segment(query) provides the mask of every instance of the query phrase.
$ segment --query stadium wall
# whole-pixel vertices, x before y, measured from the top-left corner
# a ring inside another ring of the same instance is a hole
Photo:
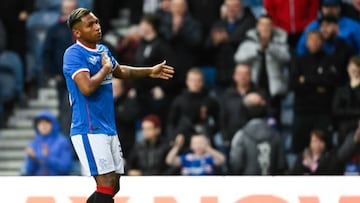
[[[356,176],[338,176],[334,177],[324,176],[313,177],[305,176],[292,177],[294,176],[259,177],[245,176],[246,177],[232,176],[192,177],[184,176],[168,177],[151,176],[147,177],[121,177],[121,190],[115,198],[115,203],[360,203],[360,177]],[[0,177],[0,202],[13,203],[85,203],[87,198],[94,190],[95,184],[92,178],[88,177],[68,176],[64,177]]]

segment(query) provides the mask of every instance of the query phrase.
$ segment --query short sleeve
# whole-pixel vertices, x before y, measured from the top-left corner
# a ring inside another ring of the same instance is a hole
[[[80,72],[85,72],[83,71],[90,72],[89,68],[86,66],[88,66],[87,62],[82,55],[79,50],[75,49],[69,49],[65,52],[63,60],[64,64],[64,68],[63,70],[65,75],[66,75],[74,79],[75,75],[79,73]]]

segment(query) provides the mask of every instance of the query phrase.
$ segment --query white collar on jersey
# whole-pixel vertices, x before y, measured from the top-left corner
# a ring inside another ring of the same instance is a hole
[[[86,50],[94,52],[98,50],[98,46],[97,44],[96,49],[93,49],[86,46],[79,41],[77,39],[76,43],[86,49]]]

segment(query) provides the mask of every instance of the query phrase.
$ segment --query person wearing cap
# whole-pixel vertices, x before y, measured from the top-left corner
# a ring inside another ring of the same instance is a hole
[[[359,32],[360,28],[360,24],[356,21],[350,18],[341,15],[341,0],[322,0],[321,7],[320,12],[321,10],[321,16],[326,16],[330,15],[338,18],[338,23],[339,29],[338,36],[346,41],[346,43],[354,49],[357,54],[360,54],[360,37]],[[306,47],[306,37],[308,32],[312,30],[320,30],[320,23],[321,17],[311,22],[306,28],[304,32],[300,38],[297,47],[297,55],[303,55],[309,51]],[[331,50],[324,50],[328,52],[331,52]]]

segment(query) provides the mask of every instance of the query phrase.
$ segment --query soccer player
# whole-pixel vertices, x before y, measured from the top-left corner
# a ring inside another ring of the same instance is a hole
[[[68,25],[77,41],[65,51],[63,70],[69,93],[69,98],[72,110],[72,122],[70,132],[72,143],[83,167],[86,174],[94,177],[97,185],[96,191],[88,198],[87,203],[114,203],[113,197],[119,190],[119,184],[120,176],[124,171],[124,162],[122,158],[122,152],[116,130],[113,105],[112,86],[112,76],[124,79],[147,77],[155,78],[159,78],[167,80],[173,77],[174,71],[173,67],[165,65],[165,61],[151,67],[133,67],[118,64],[106,46],[98,43],[102,35],[99,20],[90,10],[83,8],[78,8],[71,13],[68,17]]]

